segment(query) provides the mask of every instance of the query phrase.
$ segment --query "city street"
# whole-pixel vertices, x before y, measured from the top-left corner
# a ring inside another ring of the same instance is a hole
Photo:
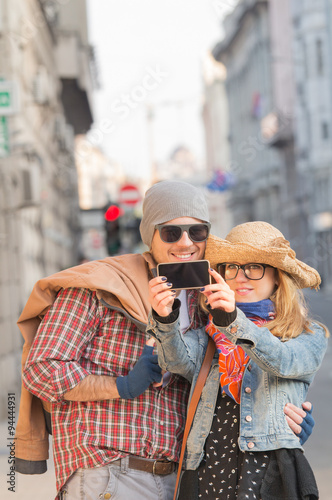
[[[197,235],[195,227],[210,225],[212,236],[229,239],[230,248],[242,232],[249,247],[240,259],[217,261],[238,263],[249,280],[262,280],[274,288],[273,271],[264,267],[278,266],[304,284],[318,282],[302,263],[317,269],[323,283],[321,291],[305,290],[311,318],[326,324],[332,334],[332,0],[209,0],[171,0],[167,2],[122,0],[0,0],[0,500],[54,500],[56,488],[51,435],[46,474],[24,475],[15,473],[15,455],[21,452],[14,439],[21,392],[22,348],[27,355],[38,326],[59,290],[77,288],[85,293],[64,292],[45,327],[28,355],[27,389],[57,401],[57,391],[68,390],[74,377],[89,365],[98,366],[98,372],[125,375],[126,367],[137,365],[128,378],[128,394],[138,397],[146,414],[154,416],[152,425],[142,423],[138,436],[113,432],[135,424],[128,411],[114,411],[113,403],[98,413],[86,404],[93,417],[75,419],[76,427],[68,425],[70,437],[78,431],[97,442],[96,455],[102,434],[110,437],[117,450],[157,450],[166,435],[165,419],[156,417],[164,411],[159,391],[146,392],[146,387],[156,375],[153,358],[138,358],[140,338],[129,333],[145,319],[145,293],[151,265],[127,255],[151,251],[155,264],[201,258],[208,233]],[[305,399],[313,404],[314,431],[303,448],[317,480],[321,500],[332,500],[332,342],[329,338],[327,353]],[[263,225],[245,227],[227,237],[233,227],[246,221],[265,221],[274,235],[265,240]],[[256,295],[255,286],[241,285],[237,292],[245,300],[266,298],[272,291]],[[320,347],[310,347],[304,357],[296,341],[296,357],[310,371],[307,361],[314,358]],[[168,429],[175,427],[178,411],[166,400]],[[65,367],[50,389],[47,370],[57,366]],[[194,320],[195,307],[181,308],[181,320]],[[232,371],[238,352],[224,355]],[[248,260],[256,245],[264,250],[258,259]],[[78,458],[71,438],[64,452]],[[95,318],[93,337],[84,319]],[[261,382],[244,388],[250,398]],[[109,303],[97,304],[100,289]],[[113,391],[91,397],[105,401]],[[92,460],[93,451],[86,445],[84,453]],[[126,391],[118,385],[120,398],[126,398]],[[104,422],[110,422],[111,432],[103,431]],[[281,310],[289,296],[281,294]],[[244,264],[263,263],[254,270]],[[126,355],[115,355],[120,344]],[[167,386],[176,392],[180,406],[180,389]],[[253,416],[245,415],[248,429]],[[94,315],[93,306],[104,315]]]
[[[320,500],[331,500],[332,482],[332,440],[331,435],[332,395],[331,391],[332,377],[332,347],[331,340],[322,366],[315,379],[310,389],[308,399],[314,404],[314,417],[316,423],[313,434],[305,446],[305,453],[315,473],[320,493]],[[8,491],[7,476],[10,470],[8,462],[9,452],[7,446],[7,422],[2,422],[0,426],[1,443],[0,448],[0,475],[1,479],[0,488],[2,500],[9,500],[21,497],[25,500],[52,500],[55,495],[55,489],[54,466],[51,459],[48,463],[48,472],[42,475],[28,476],[16,474],[15,481],[15,493]],[[326,324],[332,332],[332,295],[310,291],[306,293],[312,314]]]

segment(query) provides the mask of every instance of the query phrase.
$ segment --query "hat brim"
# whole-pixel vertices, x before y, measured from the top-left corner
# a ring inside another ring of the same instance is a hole
[[[263,246],[262,244],[259,248],[246,243],[232,243],[226,240],[210,235],[207,241],[205,257],[210,263],[211,267],[216,268],[218,264],[226,262],[232,262],[240,264],[249,263],[259,263],[269,265],[288,273],[294,280],[299,288],[315,288],[319,287],[321,280],[319,273],[317,271],[295,257],[295,252],[290,248],[287,240],[279,238],[275,241],[275,245]]]

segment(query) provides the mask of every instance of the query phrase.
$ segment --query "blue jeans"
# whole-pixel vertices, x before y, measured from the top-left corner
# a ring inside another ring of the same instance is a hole
[[[79,468],[69,479],[63,488],[61,498],[64,500],[101,500],[105,499],[118,500],[126,500],[130,499],[141,500],[173,500],[176,478],[176,471],[168,475],[157,475],[128,468],[128,458],[121,459],[121,465],[114,465],[111,464],[101,467],[86,469]]]

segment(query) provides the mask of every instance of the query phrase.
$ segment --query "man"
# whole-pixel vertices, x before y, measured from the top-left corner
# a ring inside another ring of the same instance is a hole
[[[185,420],[189,384],[179,376],[171,375],[161,384],[161,372],[145,329],[149,309],[148,296],[148,282],[153,276],[153,270],[159,262],[189,261],[203,259],[209,229],[207,204],[200,190],[186,183],[166,181],[155,185],[147,191],[143,206],[143,216],[140,228],[143,241],[151,250],[142,255],[126,255],[93,262],[63,271],[38,282],[19,320],[19,325],[26,340],[23,360],[29,350],[23,374],[23,391],[17,434],[17,466],[19,471],[30,473],[31,459],[42,469],[45,456],[45,435],[31,440],[33,420],[37,422],[34,432],[42,425],[40,399],[51,404],[54,456],[58,496],[71,500],[83,498],[112,498],[116,491],[117,498],[143,500],[172,499],[176,475],[176,467]],[[180,297],[187,303],[187,311],[181,319],[183,328],[197,328],[205,324],[206,316],[197,308],[198,292],[191,290]],[[293,426],[301,422],[301,409],[295,409]],[[38,442],[42,451],[37,450]]]

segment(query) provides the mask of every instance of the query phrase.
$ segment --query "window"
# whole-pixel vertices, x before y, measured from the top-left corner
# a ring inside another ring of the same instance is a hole
[[[322,122],[321,127],[322,135],[322,139],[324,139],[324,140],[329,138],[329,126],[327,122]]]
[[[316,42],[316,54],[317,74],[319,75],[323,75],[324,70],[323,55],[323,43],[321,39],[317,39]]]

